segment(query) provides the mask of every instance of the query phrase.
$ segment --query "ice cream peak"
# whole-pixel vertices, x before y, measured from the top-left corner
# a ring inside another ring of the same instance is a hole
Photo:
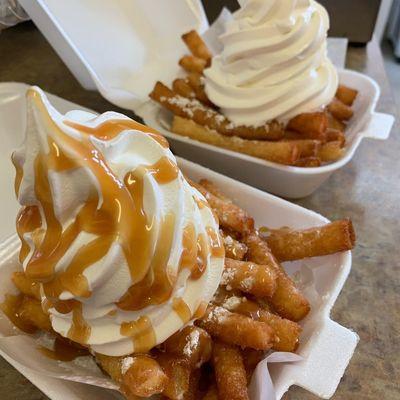
[[[233,19],[226,24],[225,31],[220,37],[224,50],[213,58],[211,67],[205,70],[205,84],[206,92],[211,101],[222,109],[223,113],[235,124],[258,126],[275,119],[285,122],[300,113],[317,111],[330,103],[334,96],[338,85],[337,71],[327,56],[327,32],[329,28],[329,18],[325,9],[314,0],[242,0],[241,8],[233,15]]]
[[[32,88],[27,92],[28,118],[25,144],[12,156],[17,172],[15,187],[18,199],[22,207],[17,219],[17,231],[22,242],[20,260],[27,276],[40,284],[43,309],[48,311],[55,331],[100,353],[111,355],[121,355],[144,351],[162,342],[194,317],[210,299],[218,286],[223,268],[224,252],[218,234],[218,226],[204,198],[185,180],[165,139],[155,131],[120,114],[110,112],[99,116],[87,112],[75,111],[62,115],[51,106],[43,92],[37,88]]]

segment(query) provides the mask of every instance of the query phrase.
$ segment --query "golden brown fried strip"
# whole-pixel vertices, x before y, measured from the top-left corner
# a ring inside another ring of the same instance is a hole
[[[290,140],[289,143],[295,144],[297,147],[299,151],[299,157],[300,159],[306,157],[313,157],[317,155],[321,147],[321,141],[317,140],[306,139],[304,140]]]
[[[236,260],[243,260],[247,252],[247,246],[243,243],[237,240],[231,236],[226,232],[222,230],[220,230],[220,234],[223,240],[224,245],[225,249],[225,256]]]
[[[214,295],[213,303],[224,307],[231,311],[239,313],[268,324],[273,329],[276,336],[273,346],[273,350],[292,352],[296,350],[299,342],[299,336],[301,332],[301,328],[297,323],[281,317],[275,314],[271,311],[255,302],[244,297],[238,292],[227,291],[220,288],[215,296]]]
[[[233,137],[225,136],[217,132],[188,119],[175,116],[172,123],[171,131],[182,136],[188,137],[195,140],[222,148],[238,152],[266,160],[282,164],[291,165],[299,158],[299,150],[296,144],[291,142],[278,141],[276,142],[244,139],[237,137]]]
[[[321,148],[318,153],[318,157],[324,162],[331,162],[336,161],[343,157],[345,151],[342,145],[341,141],[332,141],[324,144]]]
[[[317,167],[321,166],[321,159],[317,157],[305,157],[307,158],[302,158],[296,161],[295,166],[300,167],[304,167],[308,168]]]
[[[162,394],[172,400],[181,400],[185,394],[189,389],[189,384],[191,369],[187,360],[180,358],[178,358],[174,355],[166,353],[158,353],[156,357],[164,372],[167,375],[168,379]]]
[[[216,387],[214,383],[213,385],[211,385],[202,399],[203,400],[219,400],[217,388]]]
[[[272,329],[266,324],[262,322],[255,321],[245,316],[231,312],[222,307],[209,305],[205,315],[197,324],[209,332],[211,336],[218,338],[228,344],[237,345],[243,348],[248,347],[260,350],[267,350],[271,348],[275,340],[275,336]]]
[[[166,352],[183,359],[186,359],[192,368],[199,368],[202,364],[206,362],[211,358],[212,346],[212,341],[210,335],[204,330],[198,327],[192,325],[184,328],[166,340],[163,345]]]
[[[202,81],[202,75],[198,73],[190,73],[187,78],[188,80],[188,84],[191,86],[195,93],[196,98],[200,101],[208,106],[215,108],[215,106],[209,99],[205,91],[205,89],[204,85]]]
[[[121,391],[129,396],[132,395],[142,397],[149,397],[153,395],[161,393],[164,389],[168,382],[168,378],[159,365],[156,360],[146,355],[134,355],[126,357],[112,357],[96,353],[95,357],[102,369],[110,375],[112,379],[121,385]]]
[[[179,78],[174,80],[172,85],[173,91],[180,95],[181,96],[188,98],[195,98],[196,96],[195,92],[185,79]]]
[[[212,54],[203,40],[198,33],[194,30],[193,30],[181,36],[184,42],[193,55],[200,58],[205,60],[208,64],[211,62]]]
[[[297,288],[295,284],[292,280],[286,273],[281,265],[276,260],[272,254],[266,242],[263,241],[259,236],[257,232],[253,231],[246,235],[243,241],[248,247],[248,259],[262,265],[265,265],[273,269],[277,272],[277,287],[273,296],[270,301],[276,311],[282,316],[293,321],[299,321],[305,317],[310,310],[310,304]]]
[[[331,114],[337,119],[340,121],[346,121],[350,119],[353,115],[353,111],[352,108],[346,105],[336,98],[335,97],[329,105],[328,104],[328,109]]]
[[[324,112],[316,112],[314,113],[307,113],[301,114],[291,119],[288,124],[287,127],[288,130],[292,130],[300,133],[306,135],[307,138],[319,139],[322,140],[328,124],[327,117]]]
[[[40,285],[27,277],[23,271],[16,271],[18,272],[14,272],[12,276],[12,280],[17,289],[22,293],[28,296],[30,296],[36,298],[37,300],[41,300],[40,291]]]
[[[331,113],[328,112],[326,115],[327,115],[328,123],[328,128],[331,129],[340,130],[338,131],[344,132],[346,128],[346,124],[344,122],[340,121],[334,117]]]
[[[206,68],[207,64],[207,62],[203,59],[190,55],[184,55],[179,61],[179,65],[188,72],[191,73],[191,72],[202,73],[205,68]]]
[[[352,106],[358,94],[358,91],[350,88],[343,85],[339,85],[339,86],[336,93],[336,98],[337,98],[343,103],[348,106]]]
[[[213,109],[202,104],[196,100],[190,100],[178,95],[172,91],[166,86],[158,81],[149,96],[154,100],[158,102],[178,116],[191,119],[199,125],[206,126],[226,136],[237,136],[248,139],[262,139],[275,140],[280,139],[283,135],[283,124],[273,121],[267,125],[258,127],[242,126],[235,126],[225,117]]]
[[[182,400],[198,400],[199,396],[199,383],[201,374],[201,370],[198,368],[196,369],[191,371],[190,376],[189,383],[189,387],[185,394],[183,396]]]
[[[200,179],[199,184],[209,192],[215,196],[226,202],[232,203],[232,200],[219,190],[219,188],[212,182],[207,179]]]
[[[246,373],[247,381],[247,383],[250,383],[253,373],[258,364],[265,356],[265,352],[257,350],[251,349],[247,349],[243,351],[242,352],[242,356]]]
[[[309,257],[323,256],[353,249],[355,244],[355,232],[351,220],[345,219],[326,224],[320,227],[315,227],[303,230],[293,230],[289,229],[275,230],[271,230],[265,240],[275,257],[281,262],[301,259]]]
[[[19,309],[19,314],[20,318],[35,326],[40,330],[49,332],[52,331],[51,321],[50,320],[49,315],[44,312],[40,301],[34,298],[28,296],[24,296]]]
[[[345,135],[343,132],[335,129],[328,129],[326,133],[326,137],[328,142],[335,141],[340,142],[342,148],[343,146],[344,148],[346,142]]]
[[[241,352],[237,347],[228,345],[221,342],[217,342],[214,344],[213,355],[213,361],[218,391],[218,398],[222,400],[249,400],[247,389],[247,384],[246,373]]]
[[[242,209],[236,205],[232,203],[224,201],[214,195],[206,190],[205,188],[198,184],[191,182],[192,186],[194,186],[206,199],[211,207],[216,213],[219,220],[220,226],[242,233],[247,232],[253,229],[254,225],[254,220]]]
[[[243,292],[251,294],[257,297],[272,297],[277,287],[277,274],[273,269],[247,261],[241,261],[225,258],[225,268],[221,280],[221,284],[226,286],[228,288],[241,290]]]

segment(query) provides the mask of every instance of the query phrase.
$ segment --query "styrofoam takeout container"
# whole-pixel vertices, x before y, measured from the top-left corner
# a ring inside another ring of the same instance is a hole
[[[374,112],[381,90],[376,82],[364,75],[350,70],[340,70],[340,82],[356,89],[360,92],[355,105],[355,115],[349,124],[347,132],[348,141],[344,157],[336,162],[316,168],[303,168],[280,165],[192,140],[169,132],[170,114],[148,99],[148,94],[158,79],[169,85],[175,77],[183,73],[176,62],[187,50],[180,39],[181,34],[193,28],[203,30],[206,23],[201,3],[190,0],[173,0],[161,8],[161,3],[156,0],[133,0],[103,1],[100,6],[92,0],[72,0],[64,3],[54,0],[20,0],[27,11],[83,85],[88,88],[97,88],[103,96],[116,105],[133,110],[144,119],[147,124],[159,129],[169,139],[176,154],[206,166],[256,187],[286,198],[300,198],[311,194],[334,172],[350,161],[363,138],[388,139],[394,119],[391,115]]]
[[[303,291],[311,303],[312,311],[303,323],[303,332],[298,352],[303,358],[302,362],[273,364],[269,368],[278,399],[293,385],[298,385],[323,398],[331,398],[356,347],[358,336],[353,332],[330,319],[330,312],[336,299],[342,288],[351,268],[351,251],[338,254],[285,264],[285,268],[295,277]],[[180,166],[184,173],[192,179],[206,178],[215,182],[223,191],[254,216],[257,226],[264,225],[274,228],[289,226],[296,228],[305,228],[326,223],[327,219],[316,213],[283,200],[183,159],[178,159]],[[7,143],[6,147],[0,147],[2,167],[11,166],[4,170],[0,201],[2,202],[1,219],[7,230],[2,227],[1,235],[14,233],[12,226],[18,206],[13,191],[14,174],[10,159],[10,150],[19,146],[24,136],[25,124],[25,93],[28,86],[24,84],[8,83],[0,85],[0,133],[2,141]],[[52,399],[88,400],[112,398],[111,392],[92,386],[48,377],[26,368],[0,351],[7,360],[41,390]],[[20,242],[14,234],[0,245],[0,275],[17,264],[17,254]],[[62,112],[84,108],[53,96],[49,96],[51,102]],[[4,301],[4,276],[0,285],[0,301]]]

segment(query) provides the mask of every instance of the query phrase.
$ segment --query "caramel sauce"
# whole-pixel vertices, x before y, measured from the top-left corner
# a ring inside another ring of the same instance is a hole
[[[53,349],[50,349],[43,346],[39,346],[39,351],[45,356],[51,359],[59,361],[67,362],[72,361],[79,357],[86,356],[90,355],[90,354],[87,348],[81,347],[61,337],[57,336],[54,342]]]
[[[152,221],[147,221],[143,203],[143,177],[149,173],[159,184],[166,184],[177,178],[179,173],[178,167],[167,157],[163,157],[152,166],[141,166],[126,174],[123,182],[112,172],[103,156],[90,141],[90,135],[109,141],[125,129],[138,129],[148,133],[164,147],[168,147],[168,142],[156,131],[131,120],[119,120],[107,121],[94,129],[67,120],[63,122],[80,132],[80,139],[67,135],[54,123],[40,97],[35,91],[28,91],[40,110],[43,124],[52,135],[48,138],[49,154],[39,154],[34,163],[35,185],[35,195],[41,206],[41,213],[37,206],[24,206],[17,217],[17,231],[22,243],[20,254],[21,263],[29,256],[30,250],[23,236],[29,232],[34,239],[35,247],[25,266],[25,273],[28,279],[42,284],[46,299],[44,309],[54,308],[61,313],[72,313],[72,324],[67,336],[72,340],[82,344],[87,343],[91,331],[82,314],[82,303],[76,300],[58,300],[62,292],[68,291],[77,297],[89,298],[91,294],[84,272],[90,266],[102,259],[116,240],[120,244],[128,264],[133,284],[117,305],[123,310],[138,310],[148,306],[162,303],[170,298],[176,278],[167,264],[170,254],[175,226],[174,214],[165,215],[156,241],[157,245],[151,258],[154,229]],[[96,191],[90,195],[72,223],[64,228],[58,220],[55,211],[49,178],[50,171],[67,171],[82,167],[89,169],[97,181],[102,195],[101,202]],[[121,335],[132,337],[136,351],[144,351],[154,346],[156,339],[150,320],[143,316],[137,321],[122,323]],[[97,237],[80,248],[64,270],[56,273],[55,267],[81,232],[93,233]],[[207,242],[203,236],[197,238],[197,264],[192,276],[200,277],[206,265]],[[16,164],[17,174],[15,185],[18,193],[23,171]]]
[[[193,267],[191,274],[191,278],[195,280],[199,279],[205,271],[207,265],[209,250],[209,244],[205,234],[200,233],[197,238],[197,261]]]
[[[154,347],[156,343],[156,336],[151,322],[148,317],[141,317],[136,321],[128,322],[124,322],[121,324],[120,335],[132,338],[135,353],[143,352],[144,353]]]
[[[133,311],[141,309],[151,305],[155,305],[163,303],[169,299],[172,293],[176,276],[172,280],[168,273],[167,265],[172,245],[173,235],[175,228],[175,218],[174,214],[168,214],[161,225],[161,229],[157,241],[157,246],[154,254],[151,260],[149,271],[143,280],[131,286],[126,293],[117,304],[118,307],[127,311]]]
[[[208,203],[203,200],[196,197],[193,197],[197,205],[200,210],[208,207]]]
[[[179,263],[179,270],[186,268],[192,270],[197,261],[197,242],[195,229],[194,224],[190,223],[183,229],[182,246],[182,251]]]
[[[94,136],[102,140],[111,140],[117,136],[123,131],[128,129],[137,130],[147,133],[163,147],[165,148],[169,148],[169,144],[165,137],[161,135],[158,131],[145,125],[141,124],[136,121],[132,120],[118,119],[106,121],[96,127],[90,127],[83,125],[70,121],[64,121],[65,124],[75,129],[88,135]]]
[[[17,199],[19,195],[19,191],[23,176],[23,168],[16,162],[15,157],[15,153],[13,153],[11,159],[16,171],[16,175],[15,179],[14,188]]]
[[[177,313],[179,317],[182,321],[185,324],[191,320],[192,314],[190,309],[186,302],[181,297],[177,297],[173,299],[172,306],[173,310]]]
[[[202,317],[203,317],[207,309],[208,303],[204,301],[201,301],[194,314],[193,313],[193,317],[194,319],[198,319]]]
[[[73,341],[78,343],[83,344],[87,343],[91,332],[91,328],[84,319],[82,311],[82,303],[76,302],[73,308],[72,325],[68,332],[67,337]]]
[[[37,330],[37,328],[23,318],[19,311],[24,297],[25,296],[21,294],[17,295],[6,294],[4,302],[0,304],[0,308],[3,312],[14,325],[22,331],[29,334],[35,333]]]
[[[222,243],[219,233],[214,230],[213,228],[207,226],[206,230],[209,238],[211,250],[211,254],[216,257],[221,258],[225,257],[225,249]]]

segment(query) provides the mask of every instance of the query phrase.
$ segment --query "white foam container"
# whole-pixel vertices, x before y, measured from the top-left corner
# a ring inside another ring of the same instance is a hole
[[[169,139],[176,154],[208,167],[251,185],[286,198],[300,198],[312,194],[332,173],[349,163],[363,138],[387,139],[394,121],[392,116],[374,111],[381,92],[379,86],[369,77],[350,70],[340,70],[340,82],[356,89],[360,93],[355,105],[355,116],[350,122],[347,133],[348,141],[344,157],[336,162],[316,168],[303,168],[280,165],[185,138],[168,131],[168,114],[160,112],[160,106],[148,100],[148,95],[157,80],[169,83],[182,72],[176,62],[186,50],[179,36],[193,27],[201,31],[208,25],[201,4],[198,0],[171,0],[164,2],[153,0],[104,0],[100,5],[93,0],[70,0],[66,3],[55,0],[21,0],[22,4],[56,50],[84,87],[92,89],[97,88],[103,96],[116,105],[133,110],[144,119],[147,124],[159,129]]]
[[[344,252],[334,255],[311,259],[304,262],[285,263],[285,268],[298,279],[311,303],[312,311],[303,324],[303,332],[298,353],[305,358],[302,362],[290,364],[276,364],[269,367],[279,400],[291,385],[298,385],[323,398],[329,398],[333,395],[358,342],[358,335],[330,319],[330,312],[346,280],[351,268],[351,252]],[[325,224],[328,220],[319,214],[293,204],[183,159],[178,159],[180,167],[186,175],[193,179],[206,178],[212,180],[241,206],[254,216],[257,226],[264,225],[274,228],[289,226],[296,228],[304,228]],[[0,87],[0,137],[5,146],[0,146],[0,155],[2,174],[0,200],[2,205],[1,214],[0,238],[14,233],[14,220],[18,207],[13,191],[14,172],[10,160],[11,150],[17,147],[23,139],[25,127],[25,93],[28,86],[24,84],[12,83],[2,83]],[[0,352],[8,361],[51,399],[89,400],[114,398],[110,391],[89,385],[56,379],[41,375],[24,367]],[[0,245],[0,276],[7,270],[11,270],[17,263],[17,253],[20,245],[17,238],[15,234]],[[83,108],[49,94],[49,100],[62,112]],[[0,300],[2,302],[5,290],[4,276],[0,285]]]

